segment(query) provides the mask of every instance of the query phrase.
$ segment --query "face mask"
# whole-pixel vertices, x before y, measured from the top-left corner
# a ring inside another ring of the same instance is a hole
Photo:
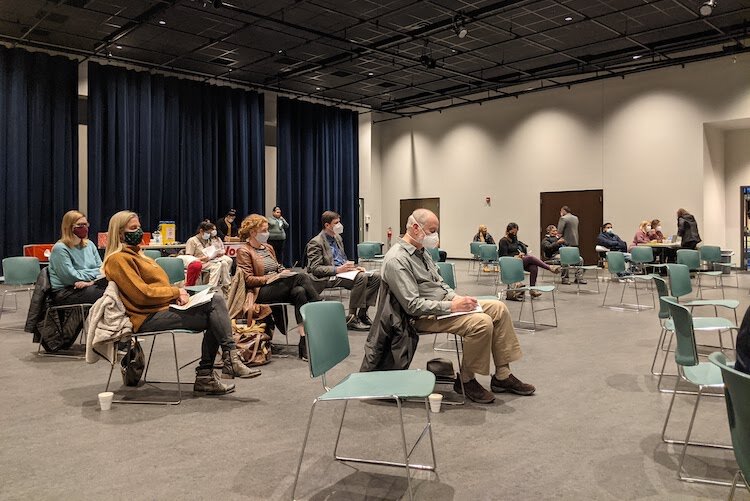
[[[212,236],[210,237],[214,237],[217,236],[217,230],[213,229],[215,230],[212,230],[210,235]]]
[[[205,240],[209,240],[211,237],[210,233],[202,233],[202,238]]]
[[[333,230],[335,234],[340,235],[344,232],[344,228],[343,224],[339,222],[340,223],[336,223],[333,227]]]
[[[124,242],[128,245],[133,246],[138,246],[143,238],[143,229],[139,228],[133,231],[128,231],[124,232],[123,237]]]
[[[649,225],[647,226],[646,227],[646,231],[651,231],[652,227]]]
[[[264,244],[268,241],[270,233],[268,232],[261,232],[263,233],[258,233],[256,236],[257,241]]]
[[[662,229],[662,227],[661,226],[657,226],[656,228],[657,229],[655,230],[660,232]]]
[[[613,233],[613,229],[611,228],[610,228],[605,231],[610,234],[612,234]]]
[[[74,227],[72,231],[74,235],[75,235],[81,239],[85,239],[87,237],[89,228],[84,226],[85,227]]]

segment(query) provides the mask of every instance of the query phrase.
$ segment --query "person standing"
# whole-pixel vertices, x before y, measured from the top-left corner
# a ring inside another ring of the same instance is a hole
[[[677,212],[678,223],[677,224],[678,234],[681,238],[681,247],[684,249],[690,249],[695,250],[698,243],[702,241],[699,234],[697,223],[693,215],[683,208],[680,208]]]
[[[578,232],[579,220],[577,216],[573,214],[568,206],[563,206],[560,210],[560,218],[557,227],[558,234],[562,235],[566,246],[579,247],[579,234]],[[569,284],[568,269],[564,268],[561,274],[562,280],[561,284]],[[576,275],[575,282],[582,284],[588,283],[581,278],[582,270],[577,270]]]
[[[289,227],[289,223],[283,218],[280,206],[274,206],[272,213],[268,218],[269,234],[268,244],[272,246],[274,250],[279,263],[284,264],[284,248],[286,237],[286,231]]]

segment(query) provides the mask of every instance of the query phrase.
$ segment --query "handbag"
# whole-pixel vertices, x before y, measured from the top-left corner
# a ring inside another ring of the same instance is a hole
[[[243,363],[250,367],[264,365],[271,361],[270,336],[266,335],[265,324],[253,321],[248,325],[237,324],[236,320],[232,320],[232,332],[233,336],[239,356]]]
[[[523,301],[525,291],[521,290],[513,290],[524,286],[522,282],[518,282],[509,286],[509,288],[506,292],[506,300],[517,301]]]
[[[121,372],[123,383],[127,386],[137,386],[143,374],[145,367],[145,354],[137,339],[131,338],[130,343],[130,347],[127,354],[121,361]]]

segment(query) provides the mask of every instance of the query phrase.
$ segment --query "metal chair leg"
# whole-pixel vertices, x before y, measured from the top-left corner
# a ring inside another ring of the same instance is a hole
[[[309,436],[310,429],[313,417],[314,412],[318,399],[316,398],[313,402],[310,412],[303,442],[302,450],[301,450],[298,462],[297,468],[293,485],[292,496],[292,500],[294,500],[302,464],[304,454]]]

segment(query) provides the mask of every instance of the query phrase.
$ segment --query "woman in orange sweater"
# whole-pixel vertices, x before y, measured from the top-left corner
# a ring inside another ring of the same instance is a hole
[[[164,270],[153,260],[145,256],[139,246],[143,233],[138,215],[129,211],[121,211],[112,216],[109,223],[108,241],[103,264],[103,271],[108,280],[115,282],[119,290],[119,294],[136,333],[174,329],[204,331],[201,357],[196,373],[194,392],[198,394],[220,395],[234,391],[235,384],[224,385],[213,370],[214,359],[220,346],[223,351],[224,366],[222,377],[231,378],[235,377],[248,378],[260,375],[260,371],[246,367],[239,358],[232,335],[231,324],[224,299],[221,294],[215,294],[210,302],[184,310],[169,309],[171,304],[185,305],[190,299],[185,289],[172,286]]]
[[[268,243],[269,233],[269,224],[266,218],[257,214],[251,214],[243,220],[239,230],[239,238],[246,242],[237,252],[237,268],[243,270],[244,274],[246,289],[253,294],[255,302],[262,304],[285,302],[292,303],[295,309],[295,314],[300,333],[299,352],[299,358],[306,359],[307,355],[300,310],[301,306],[309,302],[320,301],[320,297],[308,274],[301,272],[291,272],[285,269],[277,260],[274,248]]]

